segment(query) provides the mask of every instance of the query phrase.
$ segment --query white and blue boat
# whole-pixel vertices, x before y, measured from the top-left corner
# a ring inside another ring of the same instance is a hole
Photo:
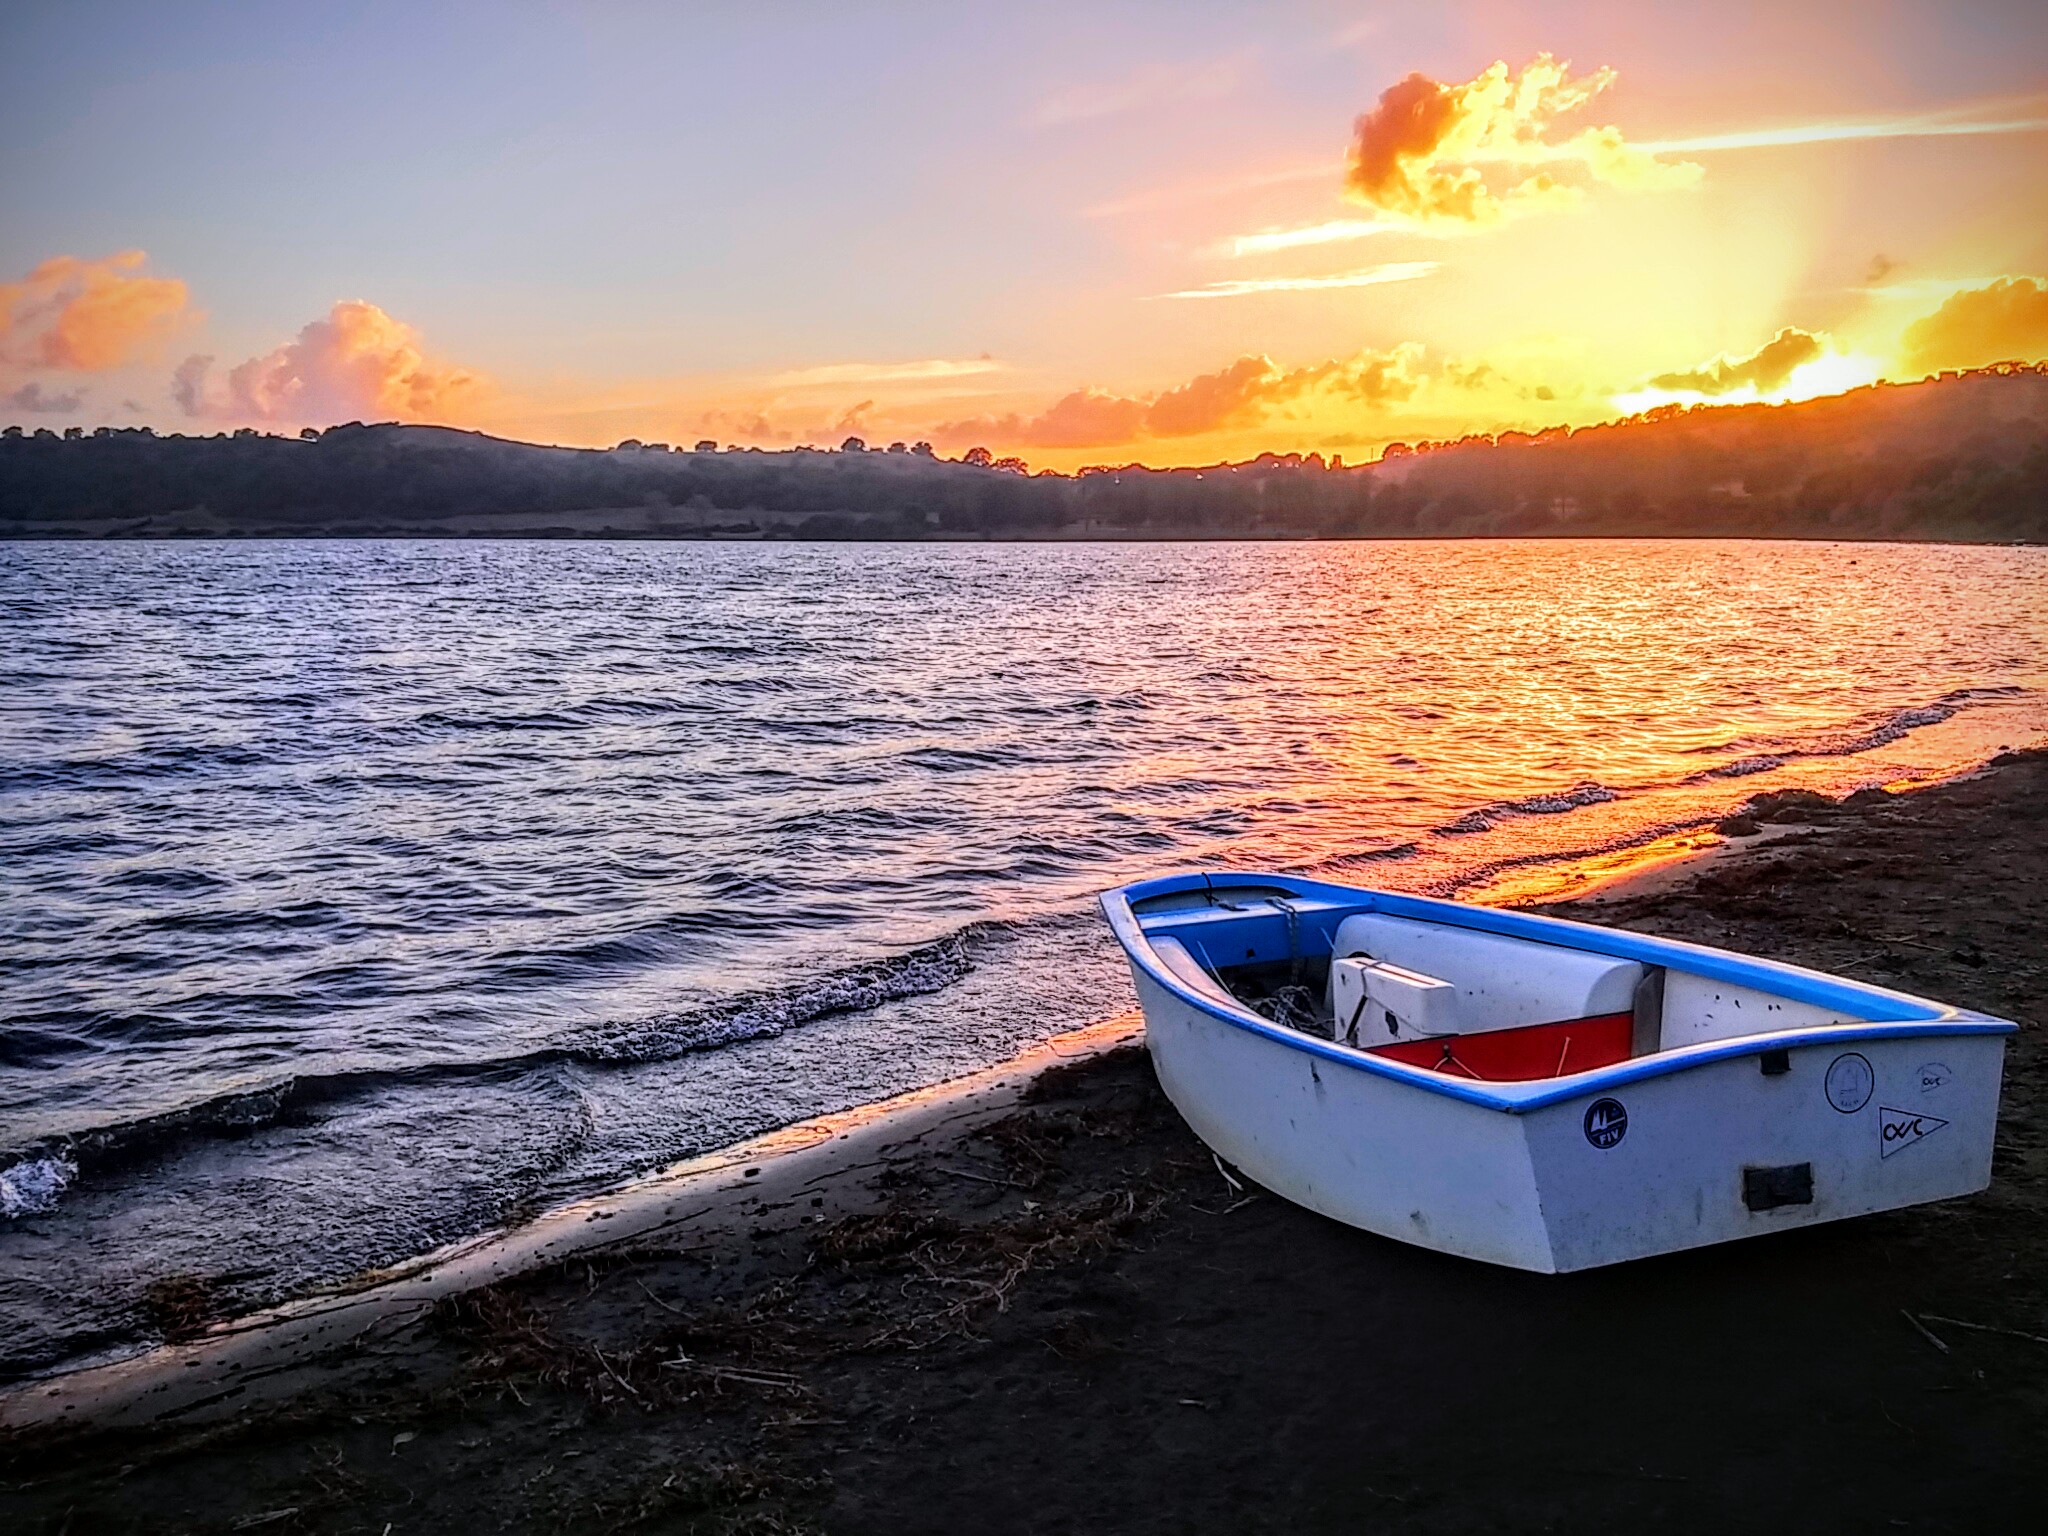
[[[1155,1070],[1168,1097],[1208,1147],[1276,1194],[1356,1228],[1466,1257],[1538,1272],[1566,1272],[1972,1193],[1988,1185],[2009,1022],[1831,975],[1697,945],[1550,917],[1267,874],[1213,872],[1142,881],[1104,894],[1101,904],[1130,961]]]

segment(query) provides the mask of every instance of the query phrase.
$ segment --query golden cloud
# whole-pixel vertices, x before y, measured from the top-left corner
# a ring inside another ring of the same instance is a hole
[[[96,261],[62,254],[38,265],[22,281],[0,284],[0,338],[11,360],[29,367],[103,373],[146,355],[174,334],[187,317],[187,286],[180,280],[143,275],[146,253],[130,249]]]
[[[1009,446],[1057,449],[1109,447],[1150,439],[1191,437],[1259,424],[1270,411],[1320,393],[1332,399],[1378,403],[1409,399],[1423,382],[1414,371],[1422,350],[1411,342],[1383,352],[1365,351],[1353,357],[1286,370],[1264,355],[1246,354],[1222,369],[1150,396],[1125,396],[1086,387],[1062,397],[1037,416],[985,416],[941,424],[933,430],[934,441],[953,446],[989,441]]]
[[[1788,326],[1754,352],[1740,356],[1722,356],[1691,369],[1660,375],[1650,380],[1650,388],[1716,396],[1748,388],[1763,396],[1784,388],[1795,369],[1819,359],[1827,349],[1821,336]]]
[[[173,393],[185,413],[231,419],[325,425],[348,420],[446,420],[485,391],[489,382],[476,372],[426,358],[416,332],[372,303],[342,300],[324,318],[307,324],[293,341],[264,356],[250,359],[228,371],[222,395],[209,390],[210,357],[189,357],[174,376]]]
[[[1589,127],[1564,140],[1550,138],[1559,119],[1581,111],[1616,80],[1611,68],[1574,78],[1566,64],[1545,53],[1514,75],[1502,60],[1464,84],[1446,85],[1416,72],[1383,93],[1376,108],[1357,119],[1345,187],[1351,198],[1424,227],[1453,228],[1494,225],[1517,213],[1570,202],[1580,195],[1579,187],[1559,180],[1547,166],[1575,165],[1594,181],[1637,189],[1692,185],[1702,175],[1699,166],[1665,161],[1628,142],[1615,127]],[[1480,167],[1497,164],[1528,168],[1528,173],[1497,190]]]
[[[782,373],[767,381],[776,388],[836,387],[848,384],[872,385],[927,384],[998,372],[1004,367],[987,354],[974,359],[927,359],[897,363],[848,363],[817,366]]]
[[[1199,288],[1170,292],[1156,297],[1172,299],[1209,299],[1239,297],[1264,293],[1314,291],[1363,287],[1412,280],[1430,275],[1438,270],[1440,263],[1424,260],[1386,263],[1349,272],[1320,276],[1214,281]]]
[[[1902,364],[1907,375],[1917,377],[1948,369],[1965,369],[2005,361],[2034,362],[2048,358],[2048,280],[2031,277],[2002,277],[1984,286],[1952,294],[1939,308],[1908,326],[1902,338]]]

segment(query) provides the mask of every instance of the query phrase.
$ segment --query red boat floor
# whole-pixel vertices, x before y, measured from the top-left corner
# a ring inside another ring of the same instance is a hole
[[[1489,1081],[1521,1081],[1550,1078],[1612,1064],[1627,1059],[1632,1052],[1633,1013],[1622,1012],[1502,1030],[1400,1042],[1373,1048],[1372,1054],[1456,1076]]]

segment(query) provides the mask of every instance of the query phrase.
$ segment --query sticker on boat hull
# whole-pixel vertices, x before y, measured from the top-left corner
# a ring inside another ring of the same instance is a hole
[[[1628,1116],[1625,1108],[1616,1098],[1602,1097],[1589,1106],[1584,1117],[1584,1133],[1590,1145],[1600,1150],[1610,1150],[1622,1141],[1628,1130]]]
[[[1924,1114],[1881,1106],[1880,1117],[1880,1155],[1886,1158],[1915,1144],[1947,1125],[1949,1121]]]
[[[1954,1074],[1945,1063],[1931,1062],[1922,1065],[1915,1074],[1919,1089],[1923,1093],[1928,1093],[1945,1086],[1954,1080]]]
[[[1837,1112],[1848,1114],[1858,1112],[1868,1104],[1874,1091],[1875,1077],[1874,1070],[1868,1058],[1856,1051],[1839,1055],[1830,1065],[1824,1077],[1824,1091],[1828,1102]]]

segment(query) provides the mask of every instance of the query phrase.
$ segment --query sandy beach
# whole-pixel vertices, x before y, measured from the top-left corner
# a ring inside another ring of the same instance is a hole
[[[1971,1531],[2014,1527],[2048,1494],[2048,1324],[2043,1265],[2048,1119],[2041,1040],[2048,756],[2009,756],[1975,777],[1905,794],[1766,799],[1731,821],[1713,855],[1546,909],[1796,961],[2022,1020],[2010,1050],[1993,1186],[1974,1198],[1563,1278],[1498,1271],[1345,1229],[1266,1195],[1214,1161],[1165,1104],[1126,1020],[903,1104],[804,1126],[260,1320],[209,1324],[200,1298],[162,1298],[172,1344],[138,1362],[28,1385],[1,1400],[0,1525],[19,1531],[651,1530],[701,1532],[1702,1529]]]

